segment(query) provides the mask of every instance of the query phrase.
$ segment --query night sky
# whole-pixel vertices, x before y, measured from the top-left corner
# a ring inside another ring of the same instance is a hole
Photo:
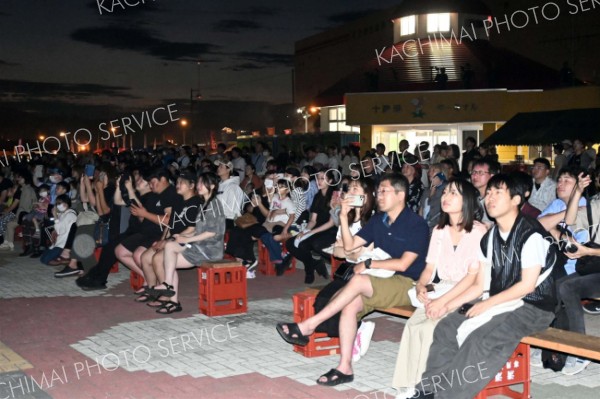
[[[249,1],[243,0],[144,0],[128,0],[129,4],[141,3],[134,7],[128,7],[123,0],[105,0],[100,14],[97,0],[2,0],[0,11],[0,107],[51,115],[73,115],[110,119],[110,112],[124,114],[174,102],[189,104],[190,90],[200,87],[203,101],[218,100],[265,101],[276,104],[292,102],[291,86],[294,44],[298,40],[345,22],[368,10],[382,9],[399,4],[397,0],[380,0],[376,3],[360,0]]]

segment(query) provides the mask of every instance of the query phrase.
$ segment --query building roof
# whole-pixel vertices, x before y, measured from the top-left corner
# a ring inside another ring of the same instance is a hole
[[[410,15],[414,15],[434,13],[446,13],[451,12],[467,14],[484,15],[491,15],[491,11],[482,1],[478,0],[404,0],[395,10],[396,17],[401,17]]]
[[[556,143],[566,139],[580,139],[586,141],[597,142],[600,135],[600,108],[590,108],[588,109],[576,109],[555,111],[520,113],[515,116],[484,141],[487,144],[498,145],[535,145]]]
[[[432,36],[430,46],[429,39],[413,40],[398,43],[387,48],[374,50],[375,57],[370,61],[322,92],[315,100],[316,104],[320,106],[342,105],[345,93],[383,92],[440,90],[440,86],[434,81],[437,73],[436,68],[444,68],[448,77],[447,90],[504,88],[512,90],[539,89],[548,89],[561,87],[560,72],[504,48],[495,47],[488,40],[460,40]],[[468,88],[462,80],[461,67],[469,64],[472,71],[472,77]]]

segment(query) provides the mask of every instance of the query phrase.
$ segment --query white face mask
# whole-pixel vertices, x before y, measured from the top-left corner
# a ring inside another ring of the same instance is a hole
[[[53,175],[49,177],[50,182],[55,183],[59,182],[58,181],[58,179]]]
[[[48,196],[48,192],[47,191],[43,191],[39,193],[40,197],[43,198],[47,197]]]
[[[68,207],[64,204],[59,204],[58,203],[57,208],[59,212],[64,212],[67,208]]]

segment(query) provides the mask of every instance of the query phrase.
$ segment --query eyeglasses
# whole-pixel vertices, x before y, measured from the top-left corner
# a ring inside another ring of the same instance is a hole
[[[389,192],[396,192],[396,190],[392,189],[378,189],[376,192],[377,195],[381,195]]]
[[[476,171],[474,170],[470,172],[473,177],[475,175],[482,176],[486,174],[488,174],[491,172],[487,171],[478,170]]]

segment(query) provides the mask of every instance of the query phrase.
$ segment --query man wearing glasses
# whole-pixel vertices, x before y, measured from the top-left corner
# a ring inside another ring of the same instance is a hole
[[[475,188],[479,191],[479,202],[483,211],[482,222],[489,226],[490,226],[494,223],[489,217],[485,208],[484,202],[488,181],[495,175],[499,173],[500,169],[500,165],[494,161],[486,159],[481,159],[474,162],[471,173],[471,182]]]
[[[386,252],[392,258],[385,260],[367,260],[354,266],[354,275],[343,289],[336,294],[325,308],[314,316],[300,323],[277,324],[277,330],[286,342],[302,346],[308,343],[308,336],[312,334],[318,325],[341,311],[339,326],[341,356],[337,367],[320,377],[316,382],[321,385],[332,386],[353,381],[352,350],[357,330],[357,321],[375,309],[411,305],[407,292],[424,269],[429,237],[429,230],[425,221],[406,206],[408,182],[404,176],[397,174],[387,174],[382,177],[377,193],[378,211],[354,237],[350,232],[347,215],[350,209],[350,199],[343,200],[340,218],[342,238],[345,252],[349,252],[362,247],[372,245]],[[385,269],[396,272],[390,278],[382,278],[367,274],[369,270]]]

